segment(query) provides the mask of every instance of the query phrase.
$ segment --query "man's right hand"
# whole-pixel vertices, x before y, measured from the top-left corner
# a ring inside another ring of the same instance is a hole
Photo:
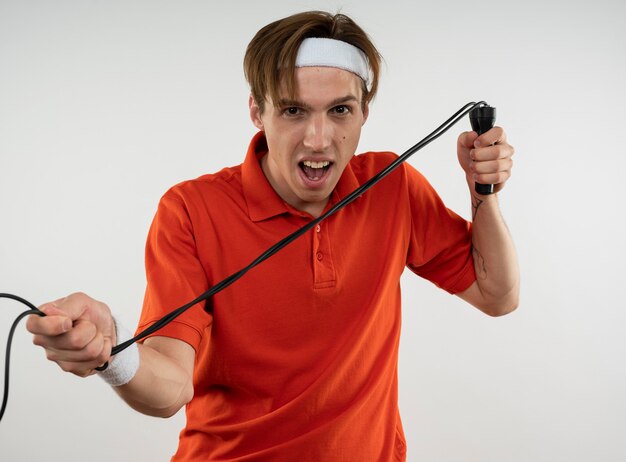
[[[57,363],[63,370],[82,377],[90,376],[95,373],[95,368],[101,366],[110,359],[112,346],[116,344],[116,335],[114,322],[108,306],[82,293],[76,293],[64,298],[42,305],[39,309],[47,315],[43,317],[32,315],[27,319],[26,329],[33,334],[33,343],[44,348],[48,359]]]
[[[76,293],[66,297],[43,305],[39,308],[47,315],[43,317],[32,315],[28,319],[26,327],[34,335],[33,342],[45,349],[47,357],[58,364],[63,370],[84,377],[95,374],[95,369],[111,359],[111,348],[117,342],[115,325],[108,306],[82,293]],[[138,345],[140,356],[140,366],[132,380],[128,384],[112,387],[131,407],[147,415],[166,417],[173,415],[193,398],[193,372],[195,360],[195,351],[193,347],[179,339],[155,336]]]

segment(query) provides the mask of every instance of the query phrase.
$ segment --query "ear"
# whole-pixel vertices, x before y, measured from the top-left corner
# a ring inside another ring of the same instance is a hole
[[[264,129],[262,120],[261,116],[261,112],[259,107],[252,95],[249,95],[249,112],[251,120],[255,127],[260,130]]]

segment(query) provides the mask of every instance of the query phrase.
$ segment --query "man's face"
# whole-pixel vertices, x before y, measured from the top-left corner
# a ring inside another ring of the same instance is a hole
[[[361,102],[361,79],[352,73],[341,69],[328,67],[303,67],[295,70],[296,96],[293,100],[285,96],[276,106],[273,101],[267,101],[262,115],[256,102],[250,97],[250,115],[255,126],[265,132],[269,151],[261,163],[264,172],[270,183],[283,200],[298,209],[317,217],[321,214],[344,169],[356,150],[360,136],[361,128],[367,117],[367,109],[363,110]]]

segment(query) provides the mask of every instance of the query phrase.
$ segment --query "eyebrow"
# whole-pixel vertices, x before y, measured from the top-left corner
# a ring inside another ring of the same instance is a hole
[[[293,107],[291,106],[300,107],[306,109],[311,109],[310,105],[300,100],[283,98],[279,100],[279,106],[282,107]],[[353,95],[350,94],[345,96],[335,99],[330,102],[328,106],[330,107],[353,101],[358,103],[358,99]]]

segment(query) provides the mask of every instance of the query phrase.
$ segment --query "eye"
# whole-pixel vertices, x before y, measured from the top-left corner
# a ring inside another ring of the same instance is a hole
[[[349,106],[345,105],[340,105],[335,107],[331,110],[334,114],[341,115],[349,114],[351,112],[351,108]]]
[[[284,110],[283,111],[283,114],[287,116],[296,116],[301,115],[302,112],[300,108],[293,106],[282,109]]]

